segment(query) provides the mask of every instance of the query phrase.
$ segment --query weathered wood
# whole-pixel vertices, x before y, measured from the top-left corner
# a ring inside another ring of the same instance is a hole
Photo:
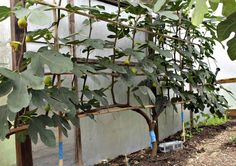
[[[25,142],[22,143],[22,142],[16,140],[15,144],[16,148],[16,152],[17,166],[33,166],[32,153],[32,149],[30,137],[27,134]]]
[[[232,78],[229,78],[217,80],[216,82],[220,84],[232,83],[236,83],[236,77]]]
[[[16,156],[16,162],[17,166],[33,166],[32,150],[31,141],[29,136],[26,136],[25,142],[21,142],[16,139],[15,138]],[[21,42],[24,41],[24,30],[19,28],[17,22],[18,21],[16,17],[15,17],[13,13],[11,16],[11,40],[13,41],[17,41]],[[23,42],[21,48],[21,49],[16,50],[12,50],[12,66],[13,70],[16,70],[20,68],[20,64],[21,58],[23,55],[23,51],[27,50],[26,49],[25,42]],[[11,0],[10,2],[10,6],[12,10],[18,2],[22,2],[24,5],[25,1],[23,0]],[[20,114],[21,114],[21,112],[17,113]]]
[[[227,117],[232,118],[236,118],[236,109],[228,109],[224,111],[226,112],[225,113]]]
[[[117,105],[106,106],[99,108],[86,112],[81,112],[77,114],[79,118],[82,118],[87,117],[93,115],[100,115],[110,113],[116,112],[120,112],[132,110],[139,109],[144,109],[142,108],[148,109],[156,107],[156,105],[145,105],[144,107],[140,106],[128,106],[125,104],[115,104]],[[28,129],[28,126],[26,125],[23,126],[11,129],[7,136],[8,137],[13,134],[23,131]],[[174,104],[180,104],[185,102],[177,102]]]
[[[192,130],[194,127],[194,116],[193,118],[194,114],[192,110],[190,110],[190,129]],[[192,86],[193,85],[189,84],[189,90],[192,91]]]
[[[18,21],[14,14],[12,14],[10,18],[11,23],[10,27],[11,25],[11,40],[13,41],[17,41],[21,42],[23,40],[24,34],[24,30],[19,28],[17,22]],[[12,49],[12,66],[13,70],[16,70],[17,69],[17,65],[20,57],[21,51],[20,49],[16,50]],[[13,9],[17,3],[21,1],[22,0],[11,0],[10,2],[10,6],[12,10]],[[23,43],[23,49],[25,49],[25,43]]]
[[[81,132],[80,125],[79,127],[75,127],[75,161],[77,162],[77,166],[81,166],[83,165],[82,156],[82,147],[81,136]],[[75,32],[75,17],[74,13],[68,13],[69,15],[68,20],[69,18],[69,32],[70,34],[74,34]],[[73,44],[70,48],[70,52],[73,57],[76,58],[77,55],[76,50],[76,46],[74,45]],[[78,80],[77,76],[74,75],[74,81],[73,79],[75,89],[76,89],[77,94],[79,93],[78,90]],[[74,3],[74,0],[67,0],[67,3],[71,4],[73,7]],[[75,40],[75,36],[72,36],[72,40]]]

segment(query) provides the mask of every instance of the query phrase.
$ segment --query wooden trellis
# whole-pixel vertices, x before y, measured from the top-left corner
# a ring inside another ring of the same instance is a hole
[[[128,111],[130,110],[135,112],[139,114],[144,117],[149,127],[149,130],[153,130],[153,125],[152,127],[153,120],[143,111],[143,107],[139,106],[131,106],[129,102],[130,98],[129,97],[129,89],[127,92],[127,104],[117,104],[99,108],[86,112],[80,112],[77,114],[79,118],[83,118],[92,115],[98,115],[116,112]],[[109,20],[104,20],[102,17],[100,18],[87,13],[83,13],[79,11],[75,12],[75,11],[71,12],[69,9],[58,6],[53,4],[49,4],[44,2],[38,2],[38,4],[45,5],[52,7],[56,10],[57,9],[66,11],[70,13],[69,22],[70,22],[69,27],[69,31],[71,34],[75,33],[75,19],[74,14],[77,14],[91,18],[108,22],[116,25],[117,26],[121,26],[133,29],[136,31],[140,31],[145,33],[149,35],[149,36],[157,34],[149,30],[141,28],[134,27],[120,23],[118,20],[114,21]],[[32,155],[32,151],[31,142],[28,136],[25,143],[20,143],[16,140],[17,162],[18,166],[33,166]],[[78,166],[81,166],[82,164],[81,137],[80,128],[75,128],[76,150],[76,154],[75,158],[78,163]],[[17,23],[16,17],[12,15],[11,22],[12,40],[23,41],[22,34],[26,32],[19,29],[16,23]],[[13,70],[20,66],[18,64],[19,59],[18,58],[23,56],[22,52],[13,51]],[[8,137],[13,134],[24,131],[28,129],[28,125],[24,125],[17,128],[11,129],[10,132],[7,136]],[[81,58],[77,58],[77,63],[95,64],[97,63],[96,59],[88,59],[87,61],[83,61]],[[104,72],[100,72],[96,73],[90,73],[93,74],[105,74],[111,76],[113,81],[115,77],[119,77],[121,75],[111,72],[112,73]],[[177,40],[184,42],[188,42],[188,41],[174,37],[161,34],[158,35],[162,36],[166,38]],[[75,58],[77,54],[75,46],[70,46],[71,51],[70,52]],[[17,2],[22,1],[24,4],[24,0],[11,0],[11,7],[13,8]],[[156,105],[145,105],[144,108],[151,109],[155,109]],[[78,91],[78,79],[74,75],[74,83]],[[123,62],[114,60],[114,64],[120,65],[124,65]],[[74,0],[68,0],[68,3],[74,4]],[[136,62],[131,62],[130,66],[135,66]],[[64,73],[61,75],[72,75],[72,73]],[[139,73],[135,76],[142,76],[145,74]],[[190,114],[191,123],[194,115]],[[158,125],[155,129],[155,132],[158,133]],[[184,104],[184,102],[178,102],[175,104]],[[46,73],[46,75],[52,75],[52,73]],[[25,47],[24,43],[21,47]]]

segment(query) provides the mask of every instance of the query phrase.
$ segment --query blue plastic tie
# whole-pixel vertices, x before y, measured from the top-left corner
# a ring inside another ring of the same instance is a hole
[[[58,154],[59,160],[63,160],[63,142],[59,142],[59,150]]]
[[[153,142],[156,142],[156,136],[154,131],[152,130],[150,131],[149,132],[150,140],[150,144],[151,150],[153,148],[152,145]]]
[[[181,112],[181,119],[183,123],[184,121],[184,112]]]

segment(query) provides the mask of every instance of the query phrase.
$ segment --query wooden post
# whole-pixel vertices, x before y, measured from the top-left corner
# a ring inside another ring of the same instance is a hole
[[[79,127],[75,127],[75,161],[77,162],[77,166],[81,166],[83,165],[82,156],[82,149],[81,136],[81,132],[80,125]],[[71,13],[69,13],[69,32],[70,34],[74,34],[75,32],[75,15]],[[76,46],[72,45],[71,48],[70,52],[74,58],[75,56],[76,58]],[[78,95],[78,79],[75,75],[74,77],[74,85],[77,93]],[[74,0],[67,0],[68,3],[72,5],[74,5]],[[72,40],[76,39],[75,38],[73,35]]]
[[[192,109],[191,111],[190,109],[190,129],[191,131],[194,127],[193,113]],[[192,91],[192,86],[193,85],[189,84],[189,90]]]
[[[158,116],[156,112],[156,108],[155,107],[151,109],[152,111],[152,119],[155,121],[154,130],[156,137],[156,147],[157,148],[153,149],[152,156],[153,157],[156,155],[158,150],[160,138],[159,133],[159,127]],[[152,91],[155,96],[159,93],[157,89],[158,88],[151,86],[153,87],[150,87]],[[153,41],[153,34],[147,34],[147,40],[149,41]],[[153,49],[149,48],[148,51],[148,56],[155,53],[155,51]],[[149,15],[146,17],[151,20],[153,18]],[[148,30],[150,30],[149,28]],[[155,102],[154,104],[156,104]]]
[[[182,132],[183,142],[185,142],[186,138],[185,124],[184,119],[184,105],[185,104],[181,103],[181,116],[182,128]]]
[[[11,18],[11,40],[13,41],[17,41],[21,42],[23,38],[24,34],[24,29],[20,29],[18,26],[17,21],[18,21],[14,14],[12,14],[10,20]],[[12,66],[13,70],[16,70],[17,68],[17,66],[21,52],[21,50],[19,49],[17,50],[13,50],[12,48]],[[12,10],[13,10],[13,9],[18,2],[22,2],[20,1],[22,0],[12,0],[10,2],[10,6]],[[23,44],[23,48],[24,50],[26,49],[25,44],[26,43],[21,43]],[[23,0],[21,1],[23,2],[25,1]]]
[[[31,141],[29,136],[26,136],[25,142],[21,142],[16,139],[15,138],[16,156],[16,162],[17,166],[33,166],[32,152],[32,148]],[[23,41],[24,34],[24,30],[19,28],[17,22],[18,21],[16,17],[15,17],[13,13],[11,16],[11,40],[14,41]],[[17,65],[23,51],[27,50],[26,49],[25,43],[21,43],[23,44],[22,49],[24,50],[13,50],[12,53],[12,69],[15,70],[19,67]],[[12,10],[18,2],[22,2],[24,4],[25,1],[23,0],[11,0],[10,2],[10,6]],[[20,113],[21,112],[17,113],[20,114]]]

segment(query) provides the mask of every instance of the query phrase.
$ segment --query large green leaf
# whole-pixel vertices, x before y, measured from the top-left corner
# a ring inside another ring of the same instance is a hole
[[[223,4],[223,8],[222,13],[224,16],[228,16],[235,12],[236,12],[236,1],[234,0],[222,0]]]
[[[104,41],[100,39],[87,39],[83,41],[82,44],[88,47],[89,47],[89,46],[94,48],[97,49],[103,49],[105,44],[105,41]]]
[[[227,42],[228,50],[227,51],[229,56],[231,60],[236,60],[236,34],[233,39],[232,39]]]
[[[197,26],[203,21],[204,17],[204,15],[208,12],[208,8],[206,2],[206,0],[196,0],[196,3],[194,11],[193,10],[192,23],[193,25]]]
[[[166,16],[166,17],[174,20],[178,20],[180,18],[172,11],[162,11],[158,13],[161,14],[159,15]]]
[[[38,140],[38,133],[43,143],[48,146],[52,147],[56,145],[56,141],[54,133],[51,130],[47,129],[46,128],[46,124],[42,121],[43,120],[38,118],[35,118],[31,119],[29,126],[28,132],[33,142],[36,144]]]
[[[70,112],[71,114],[75,114],[77,110],[75,105],[78,105],[78,97],[75,92],[71,91],[68,89],[63,87],[61,88],[54,88],[56,87],[44,90],[33,90],[31,91],[32,95],[32,101],[33,105],[39,108],[44,109],[45,105],[48,104],[56,111],[67,112],[67,113]]]
[[[44,72],[44,65],[47,65],[52,73],[61,74],[59,73],[70,72],[73,68],[73,64],[70,59],[70,58],[64,56],[57,51],[53,50],[41,49],[37,52],[35,52],[29,51],[25,53],[25,57],[27,58],[31,58],[31,67],[33,71],[36,75],[43,76]]]
[[[20,76],[20,75],[9,70],[4,68],[0,68],[0,74],[1,74],[10,79],[13,81],[13,90],[8,96],[7,105],[8,103],[8,108],[13,112],[18,112],[23,108],[28,106],[30,101],[31,97],[28,92],[27,85],[23,77]]]
[[[36,9],[32,10],[32,11],[29,17],[29,22],[33,24],[41,26],[45,25],[49,25],[51,23],[51,19],[50,19],[49,15],[48,15],[44,13],[46,12],[41,9]]]
[[[9,8],[5,6],[0,6],[0,21],[2,21],[9,17],[11,12],[10,8]]]
[[[217,34],[220,41],[222,41],[228,38],[232,32],[236,32],[236,12],[234,12],[234,13],[227,17],[227,19],[218,24],[217,29]]]
[[[64,118],[56,114],[55,113],[52,117],[52,119],[54,123],[54,125],[60,128],[65,136],[68,137],[67,130],[70,130],[71,128],[71,127],[67,120]]]
[[[46,104],[49,104],[54,110],[63,112],[68,109],[66,105],[60,101],[53,98],[52,99],[48,91],[46,90],[33,90],[31,91],[32,95],[32,104],[37,107],[43,109],[45,108]]]
[[[18,19],[25,17],[29,15],[31,11],[29,9],[25,8],[19,8],[21,9],[16,9],[18,10],[14,11],[15,15]]]
[[[136,58],[137,60],[142,61],[145,57],[145,53],[141,51],[130,49],[132,48],[128,48],[126,49],[125,49],[124,53],[129,56],[132,56]]]
[[[2,105],[4,106],[0,106],[0,140],[3,140],[8,132],[9,132],[9,126],[8,119],[12,120],[14,117],[16,115],[9,111],[9,110],[6,105]]]
[[[156,100],[156,98],[154,94],[150,88],[146,86],[140,86],[139,88],[142,93],[142,94],[147,95],[148,95],[152,103],[155,104]]]
[[[2,80],[0,83],[0,97],[7,95],[11,90],[13,86],[12,83],[12,81],[8,79],[6,80]]]
[[[64,87],[60,88],[53,88],[49,90],[50,93],[52,98],[62,103],[63,103],[68,107],[63,111],[66,112],[71,112],[75,113],[76,111],[75,105],[74,104],[78,105],[78,101],[79,101],[78,97],[75,92],[71,91],[68,89]]]
[[[157,0],[157,1],[154,6],[154,12],[158,12],[166,2],[166,0]]]
[[[230,37],[230,34],[234,32],[236,33],[236,12],[234,12],[234,13],[227,17],[227,19],[218,24],[217,29],[217,34],[220,41],[222,41]],[[235,35],[232,39],[227,42],[228,49],[228,53],[231,60],[235,60],[236,59],[235,46],[236,37]]]
[[[9,109],[13,112],[18,112],[23,108],[27,107],[29,105],[31,98],[31,96],[28,91],[28,88],[38,89],[42,89],[44,88],[43,79],[38,77],[34,76],[31,71],[27,70],[20,74],[17,73],[12,71],[5,68],[0,68],[0,74],[8,78],[12,81],[13,88],[12,92],[8,95],[8,99],[7,102]]]

